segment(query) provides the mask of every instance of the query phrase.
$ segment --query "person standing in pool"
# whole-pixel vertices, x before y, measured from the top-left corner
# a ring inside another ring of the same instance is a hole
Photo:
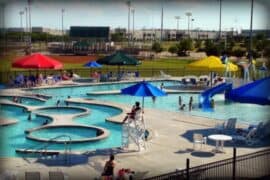
[[[60,103],[60,100],[57,100],[56,106],[59,107]]]
[[[211,108],[214,109],[215,107],[215,103],[213,97],[210,102]]]
[[[153,103],[155,103],[156,99],[155,95],[154,97],[153,95],[152,98]]]
[[[164,86],[164,85],[163,81],[160,86],[160,89],[163,90]]]
[[[70,105],[69,104],[69,101],[66,100],[66,106]],[[69,99],[72,97],[68,96],[68,100]]]
[[[192,109],[193,101],[193,97],[191,95],[189,102],[189,111],[193,110]]]
[[[178,102],[180,108],[182,105],[182,99],[180,95],[178,100],[180,100]]]

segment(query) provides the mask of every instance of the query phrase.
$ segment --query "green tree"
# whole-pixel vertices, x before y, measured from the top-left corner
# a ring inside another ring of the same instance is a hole
[[[243,57],[246,53],[246,51],[245,50],[241,48],[236,48],[238,49],[234,49],[232,52],[232,55],[240,58],[241,57]]]
[[[177,50],[178,48],[177,54],[180,56],[186,56],[188,51],[189,51],[193,49],[193,41],[190,39],[184,39],[180,41],[177,45]]]
[[[208,40],[206,40],[205,43],[205,51],[208,56],[212,55],[219,56],[221,55],[221,45],[213,42],[214,41]]]
[[[197,51],[200,51],[202,47],[202,40],[198,39],[195,41],[195,48],[197,48]]]
[[[171,53],[177,53],[178,50],[176,45],[173,45],[169,47],[168,51]]]
[[[124,37],[122,33],[115,33],[111,34],[111,40],[117,42],[122,42],[124,39]]]
[[[269,69],[270,67],[270,41],[268,41],[270,40],[266,41],[266,47],[264,49],[263,54],[266,59],[266,64]]]
[[[152,45],[152,50],[157,53],[164,51],[163,50],[163,49],[160,43],[158,42],[154,42]]]

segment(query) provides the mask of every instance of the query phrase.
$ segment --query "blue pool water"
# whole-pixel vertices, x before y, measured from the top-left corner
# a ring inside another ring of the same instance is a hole
[[[207,117],[221,120],[225,120],[232,117],[238,118],[238,121],[257,124],[259,121],[267,120],[270,116],[269,106],[262,106],[249,104],[231,103],[225,103],[224,99],[224,95],[220,94],[214,96],[215,104],[215,108],[214,112],[205,112],[198,108],[198,99],[199,94],[193,93],[180,93],[176,94],[170,94],[167,96],[161,97],[157,97],[154,103],[151,98],[145,97],[145,107],[171,111],[199,116]],[[106,118],[120,114],[120,110],[115,108],[93,105],[70,103],[71,105],[82,106],[90,109],[90,115],[85,116],[74,119],[76,123],[84,125],[92,125],[104,128],[110,131],[110,136],[107,138],[96,142],[72,144],[72,150],[89,150],[116,147],[121,146],[122,125],[104,121]],[[40,126],[46,119],[39,117],[33,117],[32,121],[27,120],[28,113],[23,113],[21,108],[13,108],[2,106],[1,112],[6,117],[17,118],[20,122],[17,124],[8,126],[0,127],[1,137],[5,137],[0,149],[0,157],[7,156],[18,156],[15,152],[15,148],[29,148],[41,145],[39,142],[32,141],[25,138],[24,130],[34,127]],[[103,85],[91,86],[69,87],[32,90],[36,93],[40,93],[53,96],[42,105],[47,106],[54,106],[59,99],[61,101],[60,105],[65,105],[64,101],[68,96],[75,97],[91,98],[131,105],[136,101],[141,101],[142,97],[138,97],[123,95],[98,95],[92,96],[86,95],[86,93],[98,91],[118,90],[132,85],[134,83],[124,83],[120,84]],[[193,96],[194,102],[194,109],[190,112],[186,109],[183,111],[179,111],[178,104],[178,97],[181,96],[183,103],[188,104],[190,96]],[[159,81],[152,84],[159,86],[163,82],[165,86],[175,85],[179,82],[171,81]],[[51,137],[59,134],[52,131],[52,136],[46,131],[44,131],[37,135]],[[49,147],[49,149],[64,149],[63,145],[58,144],[54,144]],[[31,103],[28,105],[40,105],[39,103]],[[78,136],[84,135],[79,133]]]
[[[20,98],[21,102],[19,102],[25,105],[36,106],[40,106],[44,105],[45,102],[37,99],[25,97],[21,97],[23,98]],[[13,97],[11,96],[0,96],[0,101],[1,99],[5,100],[9,100],[12,101],[13,99]]]
[[[215,104],[215,108],[214,112],[206,112],[198,108],[199,94],[191,93],[179,93],[177,94],[170,94],[164,97],[157,97],[155,103],[153,103],[151,98],[147,97],[145,99],[145,107],[150,108],[154,108],[164,110],[180,112],[178,104],[178,97],[181,96],[182,98],[182,102],[187,105],[189,101],[190,96],[193,96],[194,102],[194,108],[192,112],[188,112],[187,109],[185,111],[181,111],[181,113],[188,113],[192,115],[206,117],[215,119],[220,120],[225,120],[232,117],[236,117],[240,121],[246,123],[257,123],[264,120],[269,120],[267,119],[270,115],[269,106],[262,106],[253,104],[231,103],[225,103],[223,94],[219,94],[214,96]],[[55,104],[56,99],[64,99],[68,96],[75,97],[85,97],[104,100],[109,101],[117,102],[126,104],[131,105],[136,101],[142,101],[142,97],[137,97],[125,95],[93,95],[95,96],[86,95],[86,93],[91,92],[99,91],[118,90],[129,86],[135,83],[123,83],[119,84],[104,85],[92,86],[78,87],[66,88],[68,87],[62,88],[45,89],[41,90],[46,94],[53,95],[55,96],[45,104]],[[165,86],[170,86],[179,85],[179,82],[175,81],[156,81],[151,83],[159,87],[162,82],[163,82]]]
[[[1,105],[1,114],[5,117],[16,117],[19,122],[13,125],[0,127],[0,134],[2,138],[0,145],[0,157],[10,157],[19,156],[19,154],[16,154],[15,149],[20,148],[38,148],[44,145],[44,143],[37,142],[32,140],[26,139],[24,132],[25,130],[40,126],[46,121],[46,118],[33,116],[31,121],[28,120],[28,113],[23,112],[23,109],[18,107],[3,105]],[[75,120],[78,124],[87,125],[99,126],[99,127],[108,129],[111,132],[109,137],[99,141],[82,143],[76,144],[72,144],[72,151],[81,150],[88,150],[101,149],[121,146],[122,138],[121,140],[122,130],[122,126],[118,124],[107,122],[104,120],[108,117],[118,115],[122,111],[115,108],[110,107],[106,107],[95,105],[82,105],[90,109],[91,109],[91,113],[87,116],[76,118]],[[65,131],[58,131],[50,129],[49,133],[46,132],[47,130],[32,132],[37,136],[41,136],[45,135],[44,139],[45,138],[50,138],[55,135],[56,136],[60,135],[65,134]],[[58,150],[62,150],[65,148],[63,144],[51,144],[47,149]],[[76,132],[78,133],[68,133],[76,138],[84,136],[86,132],[77,129]],[[70,130],[66,130],[67,132]]]
[[[49,140],[56,137],[60,136],[64,134],[67,136],[71,137],[72,140],[78,140],[84,138],[92,138],[96,137],[96,129],[75,128],[71,127],[58,127],[56,128],[43,129],[36,131],[32,132],[31,134],[33,137],[45,139]],[[63,138],[59,138],[56,140],[69,140],[65,137],[61,137]]]
[[[56,108],[40,109],[33,112],[36,113],[55,115],[53,114],[62,115],[60,114],[64,115],[69,115],[76,114],[84,112],[84,110],[82,109],[70,108],[66,107],[68,108],[64,107],[54,107]]]
[[[269,106],[262,106],[253,104],[231,103],[225,103],[223,94],[219,94],[214,96],[215,108],[214,112],[208,112],[204,111],[198,107],[199,97],[199,93],[182,93],[180,94],[171,94],[167,96],[161,97],[157,97],[155,103],[153,103],[152,99],[147,97],[144,99],[145,107],[150,108],[154,108],[162,110],[172,111],[182,113],[211,118],[219,120],[226,120],[232,117],[237,117],[238,121],[245,123],[252,123],[256,124],[261,121],[269,119],[270,115]],[[130,96],[118,95],[101,95],[99,96],[92,96],[92,98],[99,99],[107,101],[112,101],[127,104],[132,104],[129,102],[142,101],[141,97]],[[182,98],[182,102],[188,106],[189,98],[193,95],[194,108],[190,113],[187,106],[184,111],[179,111],[178,100],[179,96],[183,97]]]

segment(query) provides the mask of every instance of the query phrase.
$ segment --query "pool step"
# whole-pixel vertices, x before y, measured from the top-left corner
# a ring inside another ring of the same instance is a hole
[[[59,155],[60,153],[60,151],[47,150],[47,151],[42,150],[28,149],[16,149],[17,154],[18,153],[31,154],[35,154],[50,155]]]

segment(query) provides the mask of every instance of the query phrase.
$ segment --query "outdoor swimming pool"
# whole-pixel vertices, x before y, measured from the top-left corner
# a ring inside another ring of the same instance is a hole
[[[33,149],[41,147],[44,143],[26,139],[24,131],[33,128],[41,126],[45,122],[47,118],[41,117],[37,117],[33,115],[31,121],[28,120],[28,113],[23,112],[23,108],[13,106],[5,105],[1,105],[1,114],[5,117],[10,117],[15,118],[20,121],[16,124],[5,126],[0,126],[0,134],[2,138],[1,140],[0,157],[8,157],[21,156],[15,152],[16,149],[25,148]],[[117,147],[121,146],[122,138],[121,140],[122,126],[118,124],[107,122],[105,120],[107,117],[114,116],[122,112],[121,110],[114,108],[110,107],[106,107],[95,105],[84,105],[84,107],[91,109],[91,113],[83,117],[79,117],[74,119],[78,124],[87,125],[92,125],[107,129],[110,131],[110,135],[106,138],[99,141],[78,143],[74,143],[71,147],[72,151],[85,150],[103,149],[108,148]],[[74,128],[72,131],[66,130],[68,133],[76,138],[88,136],[93,136],[93,133],[90,131],[83,131],[75,129],[76,133],[74,135]],[[66,133],[64,132],[54,131],[47,134],[47,129],[42,131],[32,132],[37,136],[43,136],[45,132],[47,135],[42,138],[49,138],[60,135]],[[52,143],[48,148],[50,150],[62,150],[66,147],[62,144],[57,144]]]
[[[257,123],[270,117],[269,106],[263,106],[247,104],[233,103],[225,103],[223,94],[214,95],[215,105],[215,112],[205,112],[198,108],[198,99],[199,94],[193,93],[180,93],[176,94],[170,94],[167,96],[157,98],[154,103],[151,98],[145,97],[145,108],[154,108],[162,110],[174,111],[187,114],[225,120],[232,117],[236,117],[239,121],[247,123]],[[41,126],[47,118],[33,116],[31,121],[27,120],[28,113],[24,113],[21,108],[15,107],[17,108],[3,105],[1,108],[1,112],[4,116],[17,119],[19,122],[13,125],[0,127],[0,135],[5,138],[1,144],[0,157],[15,156],[19,155],[15,153],[15,149],[20,148],[29,148],[41,145],[42,144],[25,138],[24,131],[31,128]],[[121,146],[122,125],[104,121],[106,118],[120,114],[121,110],[115,108],[104,106],[84,104],[70,103],[73,106],[81,106],[90,109],[91,113],[85,116],[75,118],[74,122],[84,125],[92,125],[104,128],[110,131],[109,137],[99,141],[79,143],[72,144],[72,150],[88,150],[101,149]],[[97,95],[91,96],[85,94],[90,92],[99,91],[118,90],[129,86],[135,83],[123,83],[119,84],[111,84],[91,86],[66,87],[58,88],[36,89],[31,91],[35,93],[40,93],[53,96],[41,105],[46,106],[55,106],[56,102],[60,99],[60,105],[65,105],[64,100],[70,96],[71,98],[75,97],[90,98],[126,104],[131,106],[136,101],[141,101],[142,97],[138,97],[123,95]],[[178,106],[178,97],[182,96],[182,102],[188,104],[190,96],[193,96],[194,102],[194,109],[190,112],[186,109],[183,111],[179,111]],[[151,83],[158,86],[163,82],[165,86],[170,85],[175,85],[180,82],[170,81],[159,81]],[[49,138],[55,135],[59,135],[59,133],[55,131],[52,135],[43,135],[48,133],[46,129],[44,131],[36,132],[38,136],[45,136]],[[60,144],[53,144],[47,149],[62,150],[65,148]],[[76,138],[84,136],[85,131],[78,135]],[[33,106],[41,104],[39,103],[31,103]]]
[[[24,104],[25,105],[36,106],[40,106],[44,105],[44,101],[42,101],[38,99],[27,97],[21,97],[23,98],[18,98],[20,99],[20,103]],[[12,96],[11,96],[0,96],[0,100],[11,100],[12,102],[13,98]]]
[[[257,123],[263,120],[269,120],[267,119],[270,115],[269,106],[263,106],[252,104],[246,104],[229,102],[225,102],[224,94],[218,94],[214,96],[215,104],[215,108],[214,112],[206,112],[199,108],[198,109],[199,93],[179,93],[175,94],[170,94],[167,96],[161,97],[157,97],[154,104],[150,97],[145,97],[145,108],[154,108],[163,110],[174,111],[199,116],[211,118],[219,120],[227,120],[228,118],[235,117],[240,121],[244,123]],[[86,95],[86,93],[98,91],[120,90],[121,89],[129,86],[133,83],[122,83],[120,84],[113,84],[93,86],[86,86],[76,87],[66,88],[68,87],[60,88],[56,88],[39,90],[35,90],[35,92],[41,92],[52,96],[54,97],[45,103],[47,105],[52,105],[56,103],[57,99],[66,99],[69,95],[72,97],[84,97],[109,101],[117,102],[129,105],[131,106],[136,101],[141,101],[143,98],[139,97],[124,95]],[[194,109],[190,112],[186,109],[183,111],[179,111],[178,100],[179,95],[182,97],[182,102],[187,105],[191,96],[193,96],[194,101]],[[159,87],[162,82],[167,86],[179,84],[179,82],[173,81],[157,81],[151,83]],[[63,101],[60,102],[64,105]]]

